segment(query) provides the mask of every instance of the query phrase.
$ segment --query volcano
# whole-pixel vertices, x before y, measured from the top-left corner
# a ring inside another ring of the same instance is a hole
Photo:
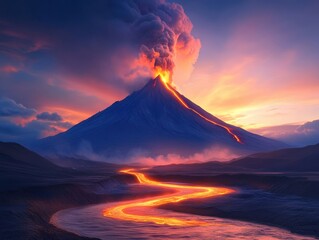
[[[107,161],[128,159],[134,156],[151,156],[164,155],[172,153],[184,156],[193,154],[214,146],[226,148],[241,153],[249,153],[277,149],[285,146],[280,142],[257,135],[226,123],[207,112],[182,95],[159,76],[149,81],[142,89],[134,92],[123,100],[116,102],[104,110],[83,121],[66,131],[57,135],[39,140],[35,149],[46,155],[72,156],[103,159]]]

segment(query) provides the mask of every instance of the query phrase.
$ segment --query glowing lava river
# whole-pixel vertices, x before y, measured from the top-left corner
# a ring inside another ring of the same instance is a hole
[[[293,234],[285,230],[273,227],[240,221],[175,212],[158,208],[161,205],[173,203],[178,203],[186,200],[199,201],[195,199],[213,198],[217,197],[221,198],[236,191],[228,188],[188,185],[182,184],[161,182],[149,179],[145,174],[133,169],[121,170],[121,173],[133,175],[137,178],[139,184],[131,184],[124,186],[116,186],[112,185],[102,190],[101,194],[118,194],[125,193],[135,198],[144,194],[153,195],[152,197],[142,197],[137,199],[126,201],[113,202],[105,204],[99,204],[63,210],[56,213],[52,216],[50,222],[57,227],[81,236],[103,239],[182,239],[184,238],[193,239],[289,239],[298,240],[310,238]]]
[[[207,223],[199,221],[190,221],[182,219],[172,218],[163,216],[159,216],[139,215],[128,213],[130,209],[135,209],[139,207],[152,207],[159,206],[164,204],[178,202],[189,199],[200,198],[204,198],[227,194],[233,192],[231,189],[224,188],[204,187],[191,186],[174,184],[164,183],[159,182],[151,180],[142,173],[137,172],[131,169],[119,171],[121,172],[134,175],[138,180],[140,184],[147,185],[164,188],[173,189],[177,191],[175,193],[148,199],[136,200],[132,202],[119,204],[115,206],[108,208],[104,210],[104,216],[110,217],[123,220],[135,221],[142,222],[150,222],[158,224],[163,224],[180,226],[195,225],[206,225]]]

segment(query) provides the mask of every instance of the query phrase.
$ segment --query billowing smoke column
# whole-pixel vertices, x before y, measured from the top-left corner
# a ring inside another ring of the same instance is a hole
[[[135,2],[140,15],[133,23],[133,32],[136,34],[137,42],[140,46],[140,61],[147,63],[152,70],[154,76],[160,73],[167,76],[168,81],[172,82],[172,76],[175,65],[174,63],[177,57],[192,64],[196,61],[200,47],[200,41],[191,35],[192,25],[191,21],[185,13],[181,5],[174,3],[169,3],[163,0],[152,0],[148,1],[136,0]]]

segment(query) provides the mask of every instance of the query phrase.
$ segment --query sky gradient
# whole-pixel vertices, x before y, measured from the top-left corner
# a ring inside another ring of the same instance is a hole
[[[247,128],[252,128],[290,123],[300,123],[319,118],[319,71],[318,67],[319,59],[319,30],[318,1],[232,1],[221,1],[180,1],[194,25],[194,35],[200,38],[202,45],[198,60],[188,81],[178,80],[178,84],[185,94],[209,111],[229,122]]]
[[[99,111],[143,86],[152,75],[141,56],[140,44],[150,46],[161,37],[164,30],[168,37],[160,40],[169,43],[170,29],[176,34],[185,34],[177,41],[174,62],[173,83],[180,92],[211,113],[229,123],[264,134],[272,136],[278,128],[268,128],[265,134],[265,127],[281,125],[280,129],[283,134],[289,126],[294,125],[294,131],[301,125],[319,118],[319,14],[319,2],[315,0],[250,0],[231,1],[227,0],[169,1],[154,0],[150,1],[98,1],[93,4],[88,1],[28,1],[1,1],[0,9],[0,140],[28,140],[58,133]],[[158,18],[143,18],[146,11],[162,19],[168,16],[167,25],[161,25]],[[304,132],[319,132],[318,124],[315,120],[313,124],[307,124],[312,129],[298,128]],[[144,51],[145,56],[149,56],[149,52]],[[140,12],[136,11],[136,3]]]

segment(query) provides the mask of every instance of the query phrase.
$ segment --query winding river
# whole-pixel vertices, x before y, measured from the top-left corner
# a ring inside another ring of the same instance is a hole
[[[104,204],[100,204],[77,208],[62,210],[53,215],[50,222],[59,228],[83,236],[104,239],[203,239],[258,239],[265,240],[280,239],[305,240],[313,238],[296,235],[285,230],[273,227],[240,221],[239,221],[181,213],[155,208],[161,205],[169,203],[174,203],[190,199],[199,199],[211,197],[219,197],[226,194],[232,194],[234,190],[227,188],[200,186],[196,186],[161,182],[152,180],[142,173],[133,169],[121,170],[121,173],[130,174],[136,177],[140,186],[161,188],[164,190],[169,190],[169,192],[155,197],[146,197],[134,200]]]

